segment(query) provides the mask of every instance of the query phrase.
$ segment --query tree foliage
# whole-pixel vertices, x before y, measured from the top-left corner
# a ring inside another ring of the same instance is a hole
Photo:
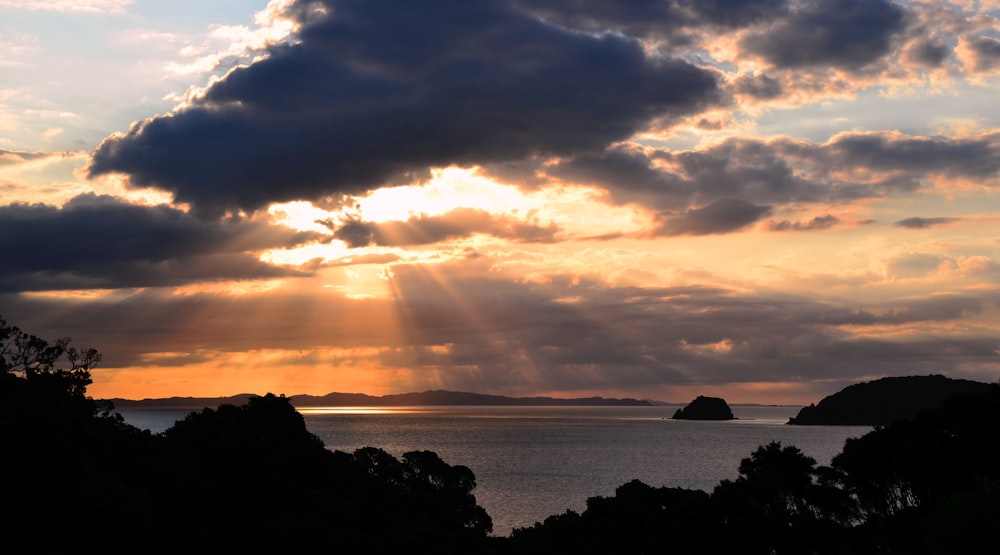
[[[240,553],[304,551],[447,553],[483,552],[493,523],[474,498],[475,476],[467,467],[449,465],[429,450],[406,453],[401,460],[376,448],[362,448],[352,454],[327,450],[287,399],[267,394],[239,406],[227,405],[190,414],[162,434],[154,435],[128,425],[108,407],[85,396],[91,371],[101,359],[96,350],[75,350],[65,338],[51,343],[0,322],[0,435],[5,455],[0,458],[3,498],[0,504],[0,553],[69,553],[88,552],[171,553],[183,552]]]

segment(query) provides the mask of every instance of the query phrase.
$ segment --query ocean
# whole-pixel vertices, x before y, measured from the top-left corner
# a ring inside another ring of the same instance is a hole
[[[824,465],[841,450],[846,439],[865,434],[871,427],[813,426],[788,426],[784,423],[798,412],[798,407],[732,406],[737,421],[683,421],[670,419],[677,406],[631,407],[513,407],[509,406],[314,408],[301,408],[308,429],[322,439],[327,448],[349,452],[364,446],[379,447],[398,457],[409,450],[434,450],[447,464],[468,466],[476,475],[476,498],[493,519],[495,535],[508,535],[515,527],[525,527],[567,510],[584,511],[588,497],[613,495],[616,487],[636,478],[650,485],[710,490],[723,479],[736,479],[740,460],[750,455],[756,447],[773,441],[795,446]],[[163,431],[189,411],[154,409],[127,409],[119,411],[129,423],[156,432]]]

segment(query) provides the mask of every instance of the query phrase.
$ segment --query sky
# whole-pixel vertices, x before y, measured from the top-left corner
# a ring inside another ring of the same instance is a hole
[[[0,316],[27,332],[103,352],[89,391],[95,397],[221,396],[242,393],[322,394],[334,391],[382,394],[441,389],[509,395],[632,397],[685,403],[697,395],[719,395],[732,402],[809,404],[852,383],[890,376],[934,374],[996,382],[1000,369],[1000,1],[782,0],[434,0],[173,0],[0,0]]]

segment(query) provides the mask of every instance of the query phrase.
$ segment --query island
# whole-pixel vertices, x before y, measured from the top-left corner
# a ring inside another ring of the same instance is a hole
[[[998,386],[992,384],[969,380],[948,378],[942,375],[887,377],[872,381],[855,384],[822,399],[819,403],[804,407],[787,423],[793,425],[829,425],[884,426],[896,420],[910,420],[920,412],[940,407],[945,401],[961,395],[985,394]]]
[[[685,407],[677,410],[673,416],[672,419],[695,420],[731,420],[735,419],[730,407],[724,399],[715,397],[699,396]]]

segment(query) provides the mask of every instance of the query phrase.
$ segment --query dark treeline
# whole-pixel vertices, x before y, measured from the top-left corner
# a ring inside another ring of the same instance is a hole
[[[377,448],[363,448],[350,454],[330,451],[306,427],[303,418],[284,397],[254,397],[242,406],[227,405],[192,413],[162,434],[155,435],[128,425],[108,407],[84,395],[92,367],[100,360],[95,351],[77,352],[64,340],[51,343],[0,322],[0,492],[0,553],[243,553],[334,552],[465,553],[486,551],[491,519],[471,495],[476,481],[468,467],[448,465],[430,451],[407,452],[400,460]]]
[[[108,405],[85,396],[91,370],[101,359],[96,351],[77,351],[65,339],[50,343],[0,322],[0,480],[0,553],[69,553],[92,552],[155,553],[369,552],[374,553],[959,553],[995,552],[993,526],[1000,516],[1000,391],[958,399],[906,421],[898,421],[848,442],[829,467],[821,467],[793,446],[763,445],[741,462],[736,479],[723,481],[711,492],[651,486],[635,481],[620,486],[613,497],[591,497],[583,513],[567,512],[503,538],[489,536],[492,522],[474,498],[475,477],[467,467],[449,465],[430,451],[410,452],[399,459],[371,446],[351,453],[327,451],[286,398],[268,395],[191,414],[160,435],[128,426]]]

